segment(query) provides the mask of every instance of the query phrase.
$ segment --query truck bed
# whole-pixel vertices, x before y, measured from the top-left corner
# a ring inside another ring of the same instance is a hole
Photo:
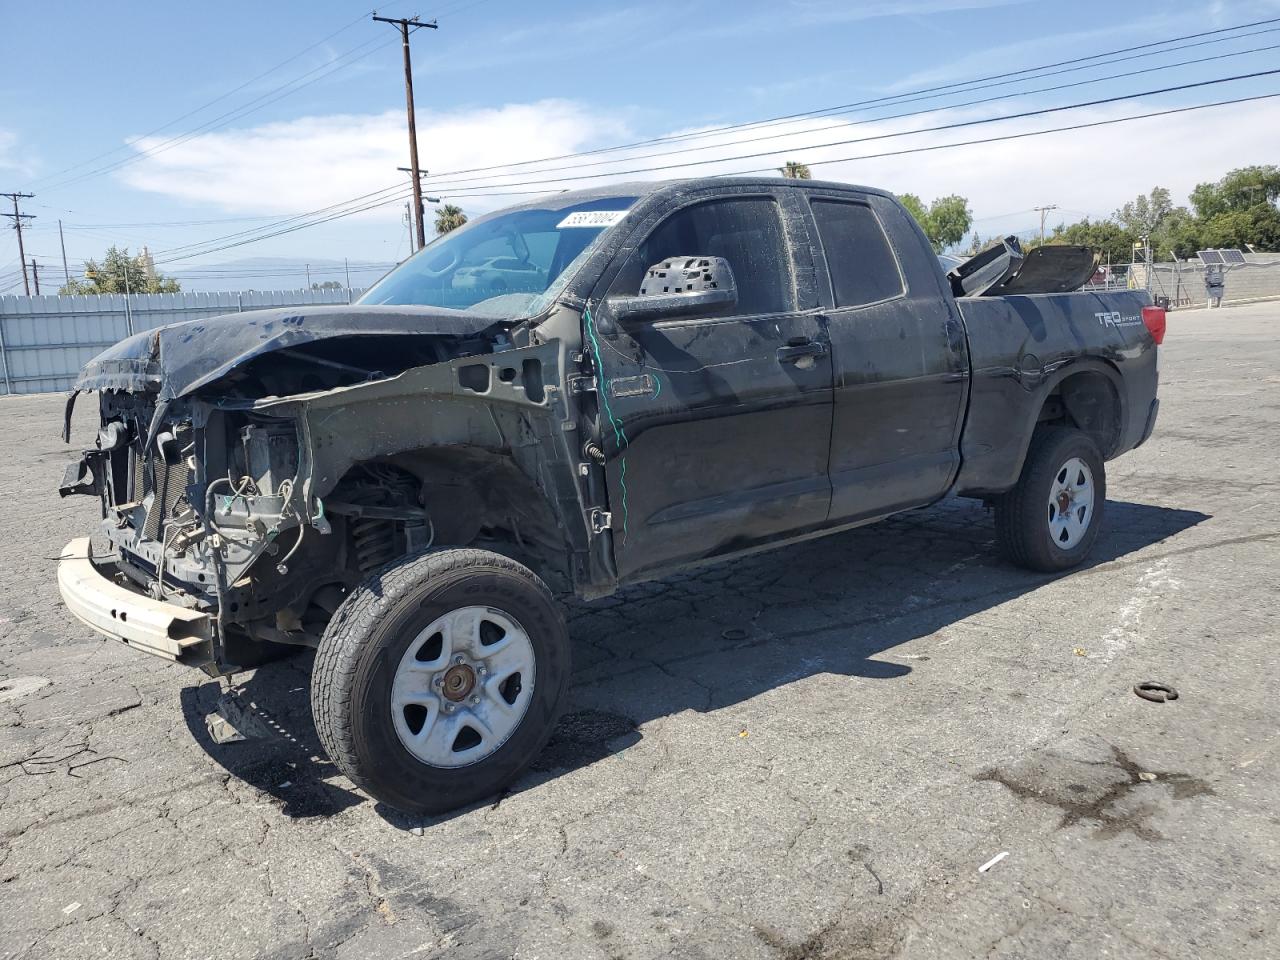
[[[1018,479],[1027,439],[1042,405],[1032,400],[1052,390],[1053,383],[1074,372],[1093,371],[1112,385],[1123,409],[1118,437],[1102,451],[1109,460],[1138,445],[1150,431],[1157,380],[1156,348],[1143,323],[1140,313],[1150,300],[1144,291],[1124,291],[957,298],[958,303],[969,341],[971,384],[969,405],[961,443],[962,465],[956,487],[961,494],[1007,489]]]

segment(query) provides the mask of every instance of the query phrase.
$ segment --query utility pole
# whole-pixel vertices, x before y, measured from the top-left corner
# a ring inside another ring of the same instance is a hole
[[[1053,210],[1058,209],[1058,205],[1049,205],[1033,208],[1034,211],[1040,213],[1040,245],[1043,246],[1045,242],[1045,225],[1047,213]]]
[[[311,289],[311,283],[310,276],[309,263],[305,264],[306,280],[306,289],[309,290]]]
[[[71,283],[65,249],[65,241],[63,235],[62,221],[59,218],[58,223],[62,258],[64,269],[64,275],[66,284],[69,288]]]
[[[22,198],[31,198],[34,194],[15,192],[10,193],[0,193],[0,196],[6,196],[12,200],[14,209],[12,214],[4,213],[4,215],[12,217],[17,235],[19,254],[19,259],[22,269],[25,295],[30,296],[31,292],[28,276],[22,234],[22,221],[33,219],[33,215],[24,214],[19,211],[18,200]]]
[[[372,19],[378,22],[384,22],[398,27],[401,32],[404,68],[409,141],[410,145],[410,163],[417,244],[419,249],[425,246],[425,234],[416,131],[409,36],[411,26],[414,30],[421,28],[439,29],[435,20],[425,22],[419,21],[417,17],[399,19],[380,17],[375,14]]]
[[[38,266],[34,257],[31,260],[31,266],[34,283],[34,292],[38,297],[40,294],[40,290],[38,270]]]

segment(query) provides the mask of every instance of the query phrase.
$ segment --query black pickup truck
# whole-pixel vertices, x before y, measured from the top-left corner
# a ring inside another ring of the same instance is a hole
[[[549,738],[569,679],[569,636],[555,594],[594,598],[683,567],[854,527],[955,494],[991,502],[999,541],[1012,562],[1043,572],[1067,569],[1087,556],[1104,514],[1105,462],[1146,441],[1157,415],[1157,351],[1166,319],[1143,292],[1073,293],[1093,272],[1094,255],[1077,247],[1044,247],[1025,255],[1012,238],[945,273],[920,228],[891,194],[837,183],[765,179],[710,179],[566,193],[489,215],[435,240],[349,307],[272,309],[140,332],[90,362],[67,403],[67,432],[77,392],[97,391],[101,426],[95,445],[68,469],[61,491],[99,497],[104,520],[93,534],[67,545],[57,573],[67,609],[98,632],[218,676],[250,668],[299,646],[317,648],[311,694],[317,729],[334,762],[365,791],[405,811],[438,811],[491,794],[516,777]]]

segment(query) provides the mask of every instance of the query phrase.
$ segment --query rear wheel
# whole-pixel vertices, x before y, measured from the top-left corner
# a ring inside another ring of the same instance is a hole
[[[410,813],[437,813],[490,796],[513,781],[544,746],[553,729],[569,675],[569,642],[563,619],[546,586],[531,571],[508,558],[481,550],[453,549],[430,552],[380,570],[352,592],[337,611],[319,644],[312,681],[312,707],[321,742],[335,763],[360,789],[396,808]]]
[[[996,501],[996,530],[1001,549],[1012,562],[1036,571],[1051,572],[1072,568],[1084,560],[1095,542],[1103,516],[1106,492],[1105,465],[1096,445],[1084,432],[1070,428],[1055,427],[1036,431],[1017,485]]]

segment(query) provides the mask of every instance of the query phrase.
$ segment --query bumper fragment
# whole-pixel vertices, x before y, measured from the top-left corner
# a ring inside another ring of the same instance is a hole
[[[62,550],[58,565],[58,586],[67,609],[78,619],[99,633],[148,653],[171,660],[181,660],[189,649],[210,641],[212,626],[210,615],[174,604],[158,601],[115,584],[98,570],[90,560],[90,540],[86,537],[71,541]]]

